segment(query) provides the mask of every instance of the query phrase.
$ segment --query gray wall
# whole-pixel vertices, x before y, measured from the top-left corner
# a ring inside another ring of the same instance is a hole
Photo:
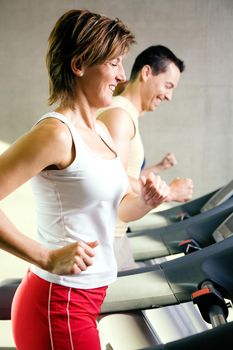
[[[174,95],[172,102],[163,104],[155,112],[146,114],[141,121],[141,127],[148,163],[159,160],[166,151],[173,151],[178,159],[178,164],[175,168],[164,173],[164,178],[168,181],[175,176],[187,176],[193,178],[195,186],[195,197],[224,184],[232,179],[233,169],[232,155],[233,143],[232,133],[233,127],[232,106],[233,94],[233,0],[101,0],[0,0],[0,97],[1,115],[0,140],[10,143],[31,127],[41,114],[47,111],[47,76],[44,60],[48,35],[55,22],[62,13],[71,8],[85,8],[114,17],[118,17],[127,22],[136,35],[137,43],[128,55],[125,64],[127,76],[136,54],[148,46],[154,44],[163,44],[172,49],[186,64],[186,70]]]

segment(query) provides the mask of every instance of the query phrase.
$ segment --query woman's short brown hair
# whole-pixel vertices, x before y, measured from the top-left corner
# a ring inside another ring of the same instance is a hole
[[[117,18],[111,19],[105,16],[91,12],[87,10],[71,10],[62,15],[55,25],[48,39],[48,49],[46,58],[46,62],[49,76],[49,106],[58,101],[66,105],[72,106],[75,98],[74,94],[75,76],[71,68],[71,60],[75,57],[77,60],[77,66],[81,68],[84,66],[88,67],[105,62],[105,61],[123,54],[128,51],[131,44],[135,42],[134,36],[125,24]]]

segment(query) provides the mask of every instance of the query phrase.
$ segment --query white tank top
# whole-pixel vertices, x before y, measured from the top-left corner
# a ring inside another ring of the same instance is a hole
[[[79,240],[86,242],[99,240],[99,244],[95,249],[95,255],[92,265],[78,275],[66,276],[60,276],[47,272],[36,266],[30,267],[33,272],[45,280],[70,287],[85,289],[96,288],[107,285],[116,279],[117,268],[113,250],[113,235],[116,222],[116,215],[118,206],[128,187],[128,181],[127,176],[118,157],[108,160],[97,155],[89,148],[70,121],[64,116],[56,112],[51,112],[43,116],[40,120],[50,117],[57,118],[66,124],[71,132],[76,152],[75,160],[64,170],[44,170],[31,180],[36,202],[39,241],[50,248],[58,248]],[[96,129],[100,136],[108,146],[110,138],[97,122]]]

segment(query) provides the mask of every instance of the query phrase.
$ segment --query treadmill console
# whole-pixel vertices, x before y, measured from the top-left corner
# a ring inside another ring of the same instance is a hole
[[[203,212],[212,209],[221,204],[232,196],[233,196],[233,180],[228,183],[228,184],[224,186],[211,197],[201,209],[200,211]]]
[[[214,231],[213,236],[214,240],[217,242],[219,242],[233,235],[233,212],[228,218],[224,220],[222,224]]]

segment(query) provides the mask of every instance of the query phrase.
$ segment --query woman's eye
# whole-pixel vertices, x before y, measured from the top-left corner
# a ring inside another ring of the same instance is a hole
[[[112,63],[110,64],[114,67],[117,67],[117,64],[116,63]]]

